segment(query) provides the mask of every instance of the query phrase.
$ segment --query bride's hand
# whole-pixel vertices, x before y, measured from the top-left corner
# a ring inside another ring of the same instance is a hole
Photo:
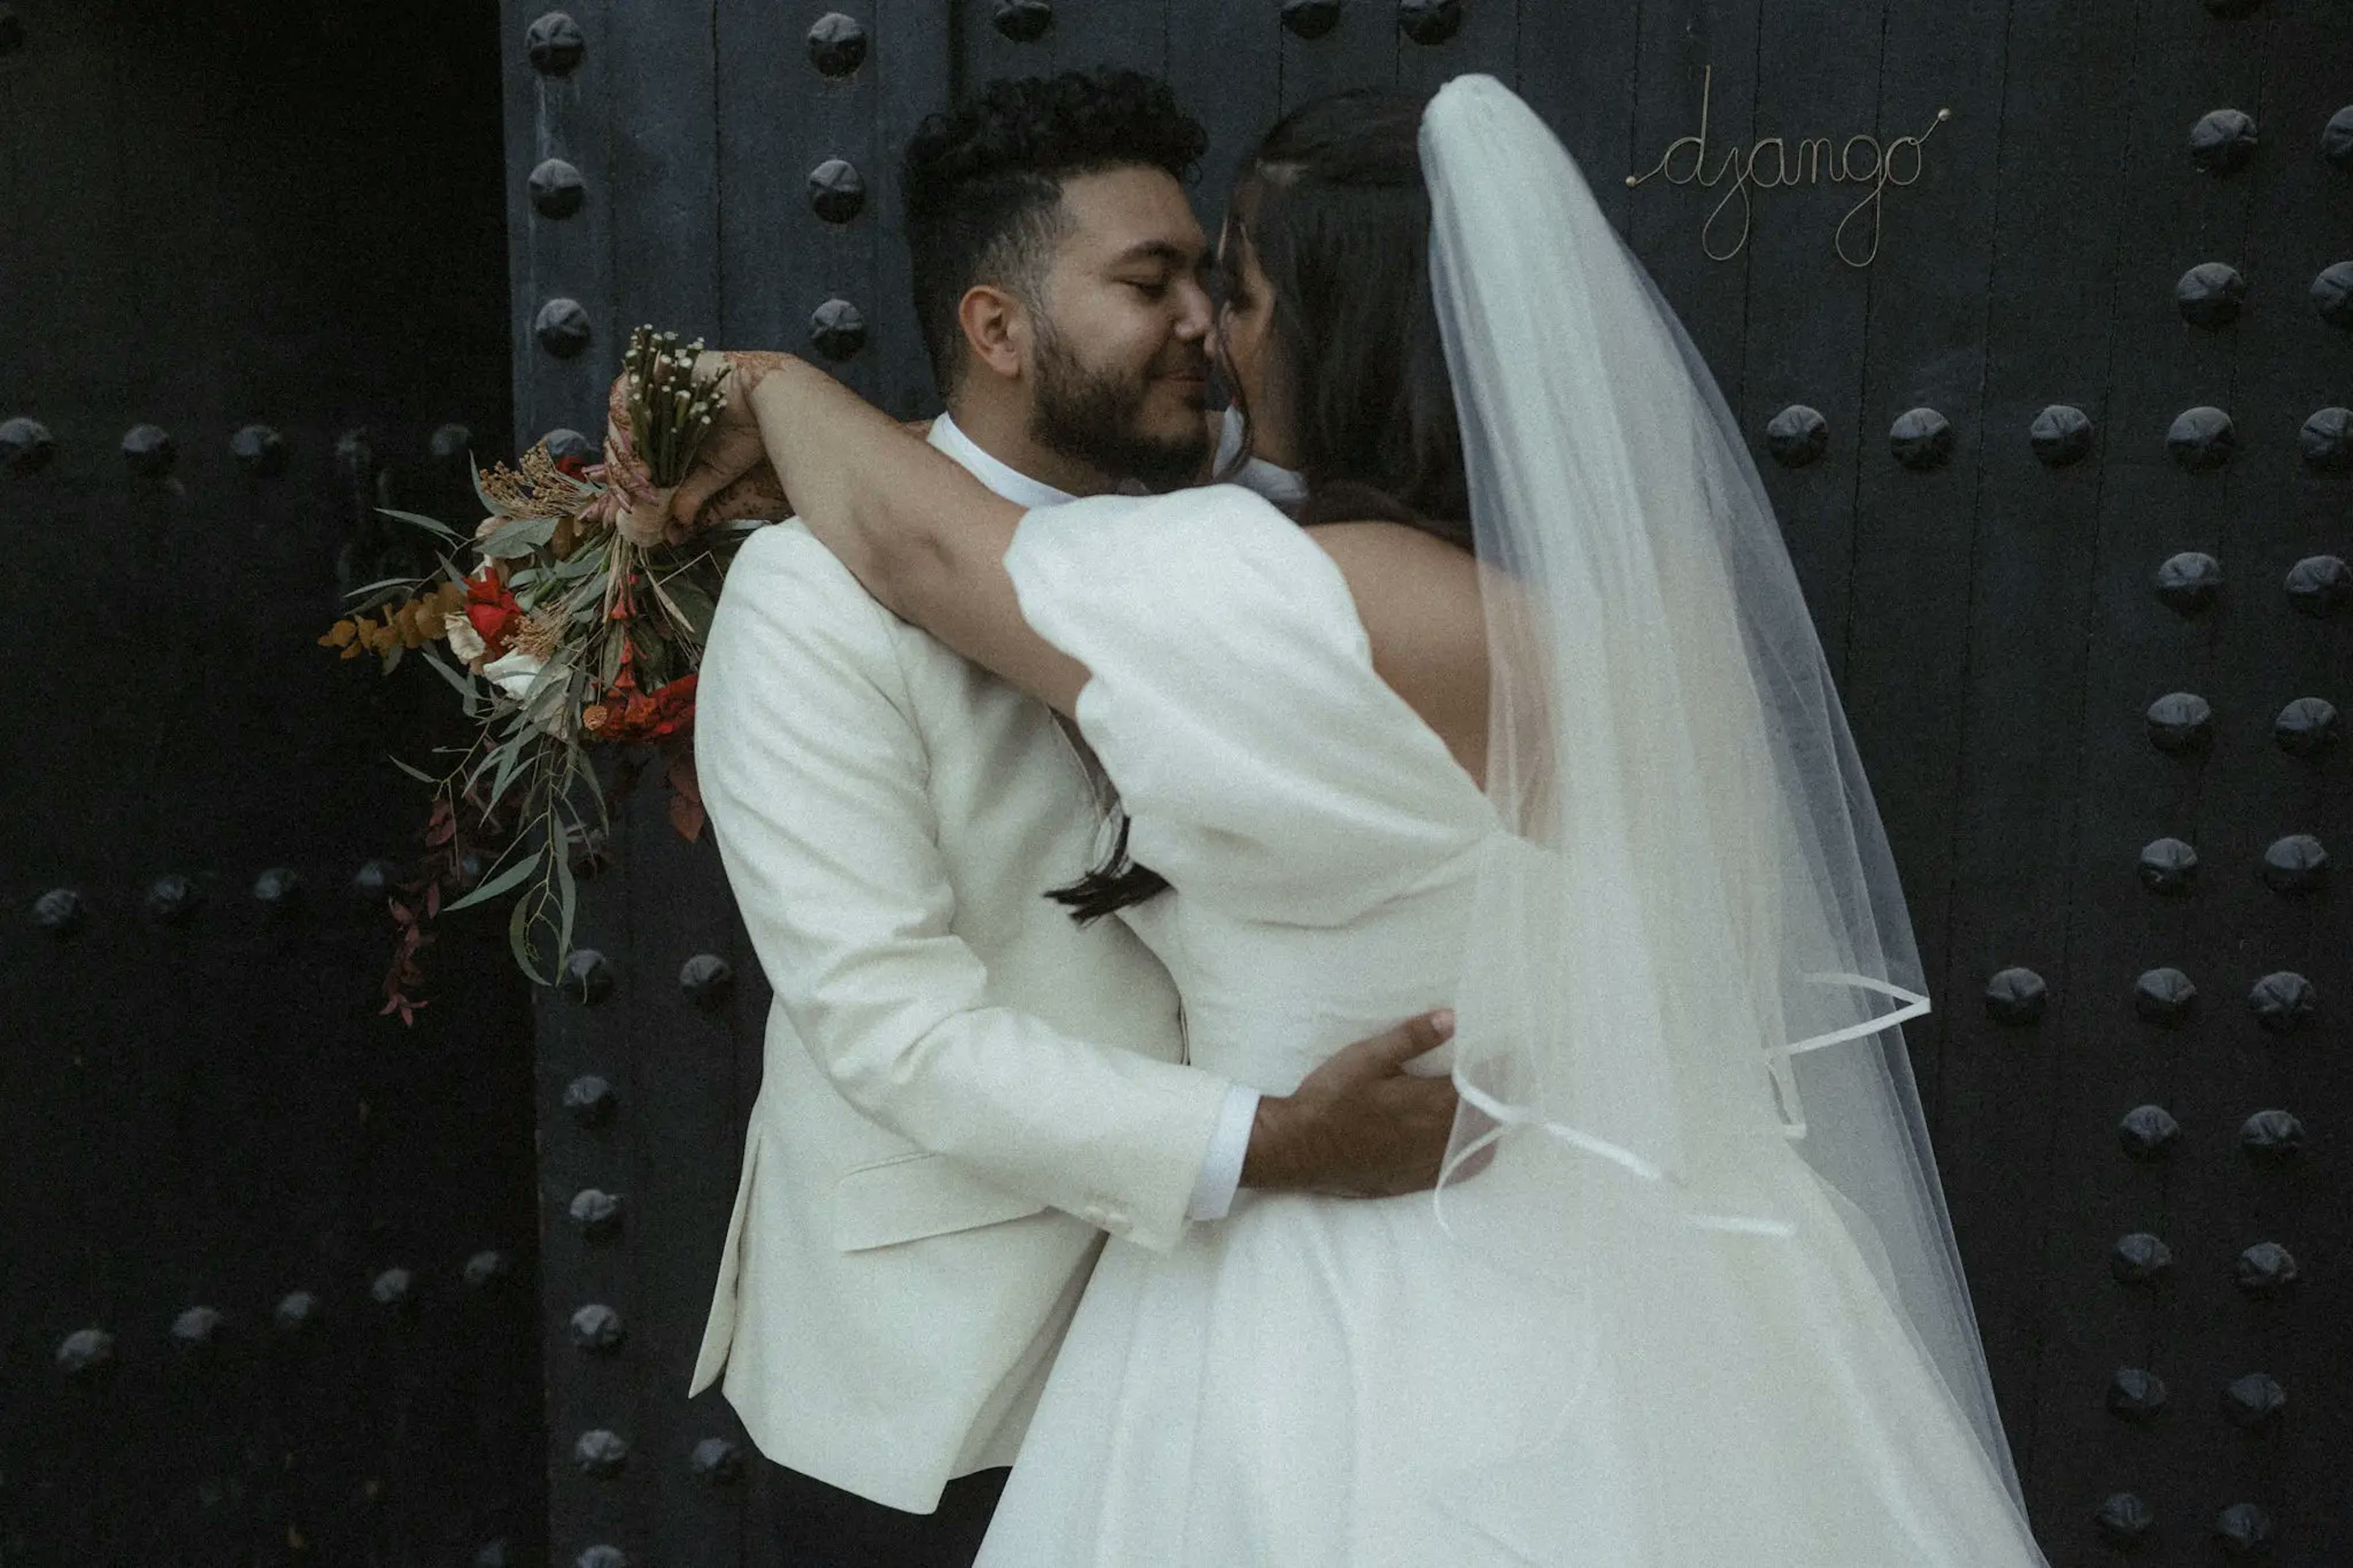
[[[705,352],[697,361],[697,371],[710,375],[724,365],[733,367],[723,382],[712,426],[699,446],[693,467],[673,492],[670,509],[671,525],[697,530],[731,518],[761,516],[780,518],[790,514],[785,493],[765,455],[751,403],[752,388],[791,356],[772,351]]]

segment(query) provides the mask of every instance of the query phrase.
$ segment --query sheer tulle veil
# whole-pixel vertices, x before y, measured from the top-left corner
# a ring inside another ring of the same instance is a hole
[[[1563,1422],[1611,1424],[1618,1563],[1686,1563],[1714,1537],[1677,1513],[1753,1478],[1760,1491],[1819,1475],[1827,1498],[1850,1497],[1856,1447],[1892,1424],[1944,1423],[1982,1473],[1985,1493],[2023,1514],[1899,1026],[1930,1005],[1898,877],[1822,651],[1757,468],[1706,366],[1560,143],[1520,100],[1489,76],[1449,82],[1425,110],[1419,149],[1432,204],[1431,275],[1464,440],[1493,669],[1487,791],[1506,825],[1482,865],[1452,1068],[1464,1104],[1436,1202],[1448,1231],[1560,1291],[1564,1356],[1582,1358],[1590,1374]],[[1541,1437],[1523,1432],[1466,1486],[1540,1486]]]

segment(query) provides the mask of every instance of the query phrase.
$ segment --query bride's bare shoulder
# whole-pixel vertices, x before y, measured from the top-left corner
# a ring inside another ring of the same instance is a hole
[[[1346,583],[1370,644],[1376,672],[1442,737],[1474,776],[1483,762],[1486,739],[1487,644],[1478,564],[1472,553],[1419,529],[1391,521],[1369,521],[1315,525],[1305,531],[1335,561]]]

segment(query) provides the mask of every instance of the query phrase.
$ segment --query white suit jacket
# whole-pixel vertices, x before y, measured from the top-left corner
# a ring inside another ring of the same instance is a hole
[[[718,1380],[761,1452],[787,1467],[902,1510],[931,1511],[949,1478],[1011,1460],[1105,1231],[1160,1249],[1179,1237],[1229,1085],[1182,1062],[1178,1004],[1166,973],[1116,918],[1081,928],[1042,894],[1091,865],[1103,809],[1089,768],[1049,710],[890,614],[797,521],[754,531],[731,566],[701,669],[694,750],[701,788],[731,888],[775,995],[733,1212],[690,1394]]]

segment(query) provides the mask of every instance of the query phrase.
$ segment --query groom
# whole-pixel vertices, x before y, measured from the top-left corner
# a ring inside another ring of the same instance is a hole
[[[1091,755],[1057,715],[882,610],[815,539],[789,521],[754,532],[733,563],[701,670],[695,761],[724,868],[775,996],[738,1193],[691,1394],[717,1381],[788,1490],[786,1562],[822,1537],[828,1562],[968,1563],[1106,1232],[1154,1249],[1225,1215],[1238,1187],[1395,1193],[1430,1184],[1454,1111],[1451,1086],[1399,1068],[1444,1037],[1426,1019],[1346,1048],[1288,1097],[1265,1097],[1187,1064],[1178,1004],[1165,972],[1115,918],[1080,925],[1045,895],[1098,861],[1113,798]],[[955,113],[929,121],[906,150],[904,185],[917,315],[948,408],[928,437],[1002,496],[1033,508],[1137,483],[1162,489],[1198,478],[1208,458],[1206,241],[1181,190],[1207,141],[1161,83],[1129,71],[994,82]],[[720,451],[678,499],[681,515],[757,453]]]

